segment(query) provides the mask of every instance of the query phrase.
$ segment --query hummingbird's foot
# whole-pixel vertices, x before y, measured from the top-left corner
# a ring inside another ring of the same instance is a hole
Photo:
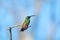
[[[32,26],[27,26],[30,27]]]

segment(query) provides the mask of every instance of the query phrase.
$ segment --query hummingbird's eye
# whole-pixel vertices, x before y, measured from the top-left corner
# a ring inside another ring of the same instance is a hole
[[[31,17],[29,16],[25,17],[28,19]]]
[[[27,17],[30,18],[30,17],[31,16]]]

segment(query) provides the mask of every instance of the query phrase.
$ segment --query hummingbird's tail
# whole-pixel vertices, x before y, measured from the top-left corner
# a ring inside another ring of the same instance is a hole
[[[25,30],[23,28],[19,31],[23,32]]]

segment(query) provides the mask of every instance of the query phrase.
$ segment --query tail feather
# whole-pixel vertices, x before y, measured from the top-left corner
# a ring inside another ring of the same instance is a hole
[[[22,28],[20,31],[23,32],[25,29]]]

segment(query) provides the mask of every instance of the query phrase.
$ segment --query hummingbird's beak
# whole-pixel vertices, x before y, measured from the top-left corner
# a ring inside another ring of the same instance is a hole
[[[31,15],[30,17],[37,16],[35,15]]]

